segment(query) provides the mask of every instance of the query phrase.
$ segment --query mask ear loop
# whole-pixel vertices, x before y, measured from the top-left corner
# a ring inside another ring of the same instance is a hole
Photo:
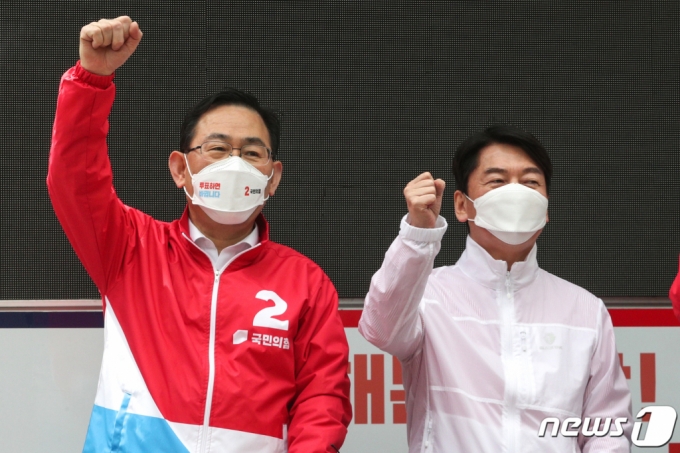
[[[187,169],[192,179],[192,185],[193,183],[193,175],[190,169],[190,167],[187,158],[186,153],[183,153],[184,157],[187,167]],[[185,186],[183,188],[184,191],[187,196],[192,202],[193,203],[194,201],[193,197],[190,195],[186,189],[186,183]]]
[[[271,180],[274,174],[274,168],[272,168],[272,171],[270,175],[267,179],[267,183]],[[268,200],[270,197],[268,194],[267,197],[263,199],[263,202]]]
[[[473,203],[473,207],[474,205],[474,200],[473,200],[468,196],[466,195],[468,194],[464,194],[467,199]],[[468,218],[468,222],[469,221],[475,222],[475,219],[472,219]]]

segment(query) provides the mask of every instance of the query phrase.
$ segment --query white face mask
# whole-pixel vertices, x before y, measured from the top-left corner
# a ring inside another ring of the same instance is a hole
[[[478,226],[487,230],[499,239],[507,244],[516,245],[526,242],[539,230],[545,226],[548,206],[548,199],[537,191],[521,184],[511,183],[492,190],[474,200],[469,199],[473,201],[476,212],[476,217],[469,220],[474,222]]]
[[[274,172],[268,177],[239,157],[232,156],[220,161],[210,164],[195,175],[192,174],[185,154],[185,160],[192,179],[193,191],[193,197],[188,194],[185,186],[184,191],[191,200],[193,204],[201,207],[211,219],[218,223],[231,225],[244,223],[256,209],[268,199],[265,195],[266,187]]]

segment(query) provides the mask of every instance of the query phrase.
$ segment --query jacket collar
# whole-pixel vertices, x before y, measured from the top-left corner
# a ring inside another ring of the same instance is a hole
[[[234,261],[229,267],[230,270],[240,268],[249,264],[257,260],[261,252],[269,244],[269,224],[261,212],[256,219],[259,235],[259,244],[247,250]],[[188,207],[185,207],[183,214],[177,223],[180,231],[180,235],[184,237],[182,242],[186,244],[190,254],[202,263],[212,269],[212,265],[209,259],[201,249],[192,241],[189,229],[189,214]]]
[[[256,223],[258,227],[259,233],[259,243],[269,242],[269,227],[268,223],[261,212],[256,219]],[[186,207],[179,221],[179,225],[181,233],[185,234],[187,237],[191,238],[189,227],[189,214],[188,207]]]
[[[509,273],[507,270],[507,262],[500,260],[495,260],[487,251],[468,236],[466,242],[466,248],[457,263],[463,273],[472,279],[487,287],[495,290],[505,288],[508,276],[512,283],[513,289],[518,289],[531,283],[536,277],[539,269],[536,258],[537,248],[535,244],[525,261],[514,263]]]

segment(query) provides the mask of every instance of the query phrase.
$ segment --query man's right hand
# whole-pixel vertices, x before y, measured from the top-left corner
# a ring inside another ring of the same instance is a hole
[[[99,75],[106,76],[110,75],[128,59],[136,49],[143,35],[137,23],[132,21],[129,16],[122,16],[115,19],[102,19],[97,22],[93,22],[83,27],[80,33],[80,62],[82,67],[89,72]]]
[[[439,178],[435,180],[429,172],[425,172],[420,175],[410,182],[404,189],[404,193],[409,213],[409,222],[412,226],[420,228],[434,228],[441,208],[443,194],[445,186],[445,182]]]

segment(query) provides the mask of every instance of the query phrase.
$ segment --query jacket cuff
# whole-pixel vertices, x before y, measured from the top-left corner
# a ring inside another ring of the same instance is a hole
[[[108,76],[101,76],[90,72],[83,68],[82,67],[80,61],[77,61],[75,68],[75,76],[80,80],[87,84],[101,89],[105,89],[112,85],[112,82],[115,76],[115,73]]]
[[[405,239],[407,239],[419,242],[437,242],[441,241],[448,227],[447,221],[442,216],[438,216],[434,228],[420,228],[412,226],[407,222],[408,215],[405,215],[401,221],[400,231],[399,235]]]

